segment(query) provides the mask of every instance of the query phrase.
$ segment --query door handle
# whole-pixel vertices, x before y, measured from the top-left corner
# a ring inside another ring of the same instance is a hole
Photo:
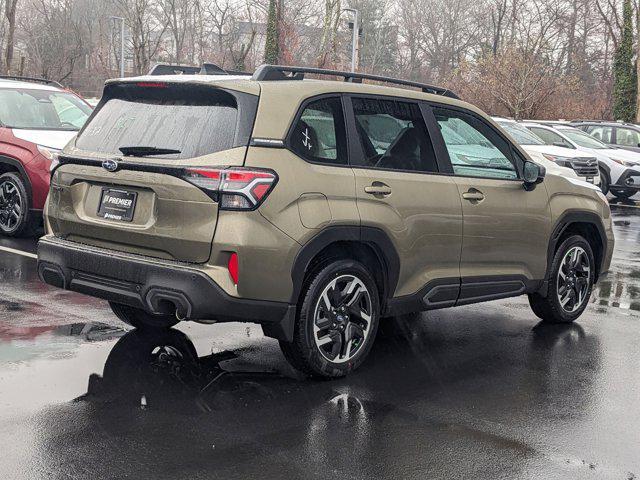
[[[476,189],[473,188],[468,191],[462,194],[463,199],[473,202],[479,202],[485,199],[485,198],[484,194],[480,191]]]
[[[387,185],[381,182],[373,182],[372,185],[364,187],[364,191],[369,194],[378,195],[389,195],[392,193],[392,189]]]

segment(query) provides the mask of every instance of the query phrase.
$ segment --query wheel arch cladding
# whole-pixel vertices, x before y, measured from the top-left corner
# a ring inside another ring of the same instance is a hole
[[[550,240],[547,263],[547,277],[550,273],[551,267],[555,253],[565,239],[573,235],[581,235],[590,245],[593,252],[596,265],[595,278],[596,282],[601,270],[607,243],[607,239],[602,221],[598,215],[592,212],[584,211],[572,211],[564,214],[557,222]]]
[[[9,172],[18,174],[23,181],[24,186],[27,194],[29,206],[31,206],[32,202],[32,195],[31,180],[26,171],[24,167],[19,161],[12,158],[0,155],[0,175],[4,174]]]
[[[292,278],[294,287],[291,299],[291,304],[297,304],[304,287],[305,278],[309,272],[316,271],[331,261],[344,258],[348,258],[357,260],[369,268],[375,280],[380,293],[381,307],[385,305],[387,299],[392,297],[396,287],[399,275],[400,261],[395,247],[387,235],[381,229],[370,227],[346,226],[332,226],[323,230],[306,243],[295,258],[292,270]]]

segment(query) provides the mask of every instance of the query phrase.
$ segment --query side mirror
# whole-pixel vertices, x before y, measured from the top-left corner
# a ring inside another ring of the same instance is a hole
[[[545,168],[542,166],[530,161],[526,161],[524,164],[523,172],[524,188],[528,191],[535,189],[536,185],[542,182],[544,179],[546,172]]]

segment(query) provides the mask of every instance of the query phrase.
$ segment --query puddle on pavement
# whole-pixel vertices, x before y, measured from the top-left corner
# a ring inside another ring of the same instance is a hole
[[[55,357],[59,355],[66,358],[83,344],[90,342],[100,342],[116,339],[127,333],[124,329],[98,322],[76,323],[61,325],[34,325],[25,323],[1,322],[0,327],[0,362],[13,363],[43,357]],[[0,302],[0,308],[10,311],[21,311],[19,307]]]
[[[612,307],[634,311],[640,311],[640,270],[632,270],[628,273],[624,273],[612,272],[602,279],[594,288],[591,300],[591,303],[601,307]],[[636,280],[634,283],[630,282],[630,278]]]

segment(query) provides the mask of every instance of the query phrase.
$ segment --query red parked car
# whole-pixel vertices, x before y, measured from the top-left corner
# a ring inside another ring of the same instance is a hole
[[[21,236],[30,234],[42,222],[42,212],[49,188],[49,170],[56,153],[64,147],[76,134],[91,114],[92,108],[83,99],[54,82],[38,79],[0,76],[0,234],[8,236]]]

